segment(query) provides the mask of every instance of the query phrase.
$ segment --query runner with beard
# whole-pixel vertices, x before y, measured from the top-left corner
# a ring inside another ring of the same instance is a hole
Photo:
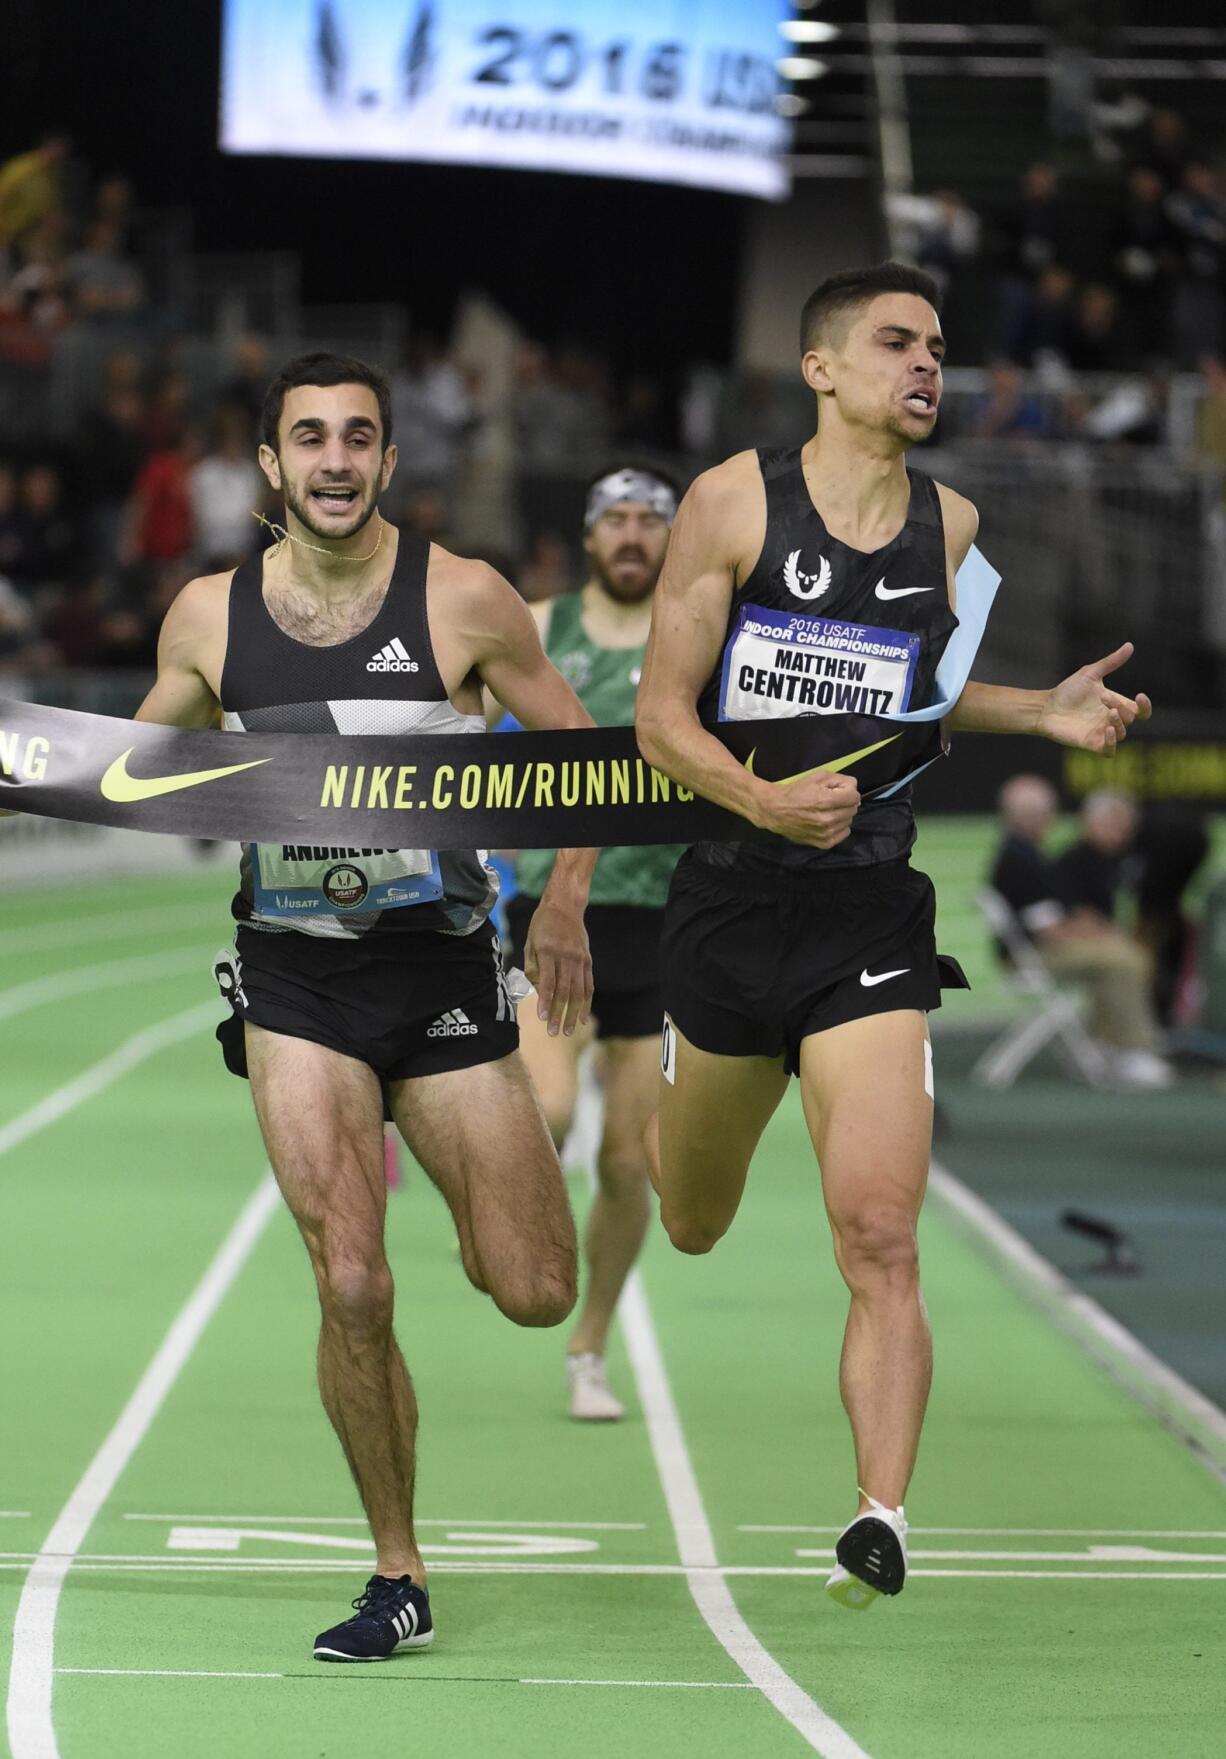
[[[643,1140],[645,1127],[655,1109],[660,1009],[658,954],[663,907],[680,846],[602,849],[597,859],[586,920],[593,963],[592,1021],[603,1052],[604,1119],[596,1162],[597,1188],[585,1232],[586,1294],[568,1348],[569,1413],[578,1420],[617,1420],[625,1411],[607,1384],[605,1342],[621,1290],[641,1247],[649,1217],[649,1191]],[[651,621],[651,606],[678,500],[677,485],[657,470],[626,465],[597,477],[587,488],[584,544],[591,572],[582,590],[532,606],[548,657],[599,725],[630,725]],[[573,1119],[584,1038],[560,1036],[524,1011],[520,1043],[556,1145],[561,1148]],[[522,851],[515,871],[519,890],[507,908],[508,929],[516,947],[523,947],[555,857],[550,850]]]
[[[558,1325],[575,1302],[576,1242],[556,1153],[519,1054],[515,1011],[489,914],[497,888],[480,851],[307,849],[299,846],[245,846],[235,912],[237,956],[217,968],[234,1016],[220,1032],[230,1068],[248,1077],[270,1161],[308,1250],[321,1306],[319,1389],[356,1483],[375,1540],[376,1570],[350,1617],[316,1638],[317,1659],[366,1662],[430,1643],[434,1631],[413,1518],[417,1403],[393,1330],[393,1283],[384,1248],[384,1107],[451,1209],[468,1278],[518,1325]],[[158,679],[137,718],[165,725],[263,731],[394,735],[483,732],[482,685],[529,728],[587,728],[592,720],[545,656],[529,611],[501,576],[383,521],[377,504],[396,467],[387,381],[363,362],[320,353],[289,362],[267,392],[258,461],[286,505],[282,541],[236,570],[191,581],[169,610],[160,638]],[[582,913],[595,852],[561,851],[544,881],[523,951],[548,1028],[566,1037],[586,1018],[592,988]]]

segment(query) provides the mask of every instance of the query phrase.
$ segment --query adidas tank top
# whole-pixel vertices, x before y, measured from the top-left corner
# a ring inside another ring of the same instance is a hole
[[[928,475],[911,472],[908,519],[893,541],[872,554],[856,550],[830,535],[808,491],[799,447],[758,453],[767,499],[766,535],[760,556],[750,576],[733,596],[723,650],[698,702],[699,717],[708,724],[817,715],[872,716],[922,708],[932,702],[937,666],[958,621],[949,604],[943,522],[937,489]],[[780,838],[696,846],[697,857],[716,868],[798,876],[809,871],[868,865],[904,857],[916,839],[910,787],[888,797],[863,800],[847,839],[829,851],[801,846]],[[932,739],[939,746],[939,723],[933,723]]]
[[[272,618],[263,596],[263,554],[256,554],[236,570],[230,587],[227,644],[220,691],[226,730],[383,735],[485,732],[483,716],[460,713],[448,699],[430,641],[426,599],[429,543],[402,528],[393,575],[383,602],[370,626],[353,638],[324,648],[305,644],[287,635]],[[467,935],[485,920],[497,895],[497,882],[482,850],[425,851],[244,844],[233,916],[250,927],[336,938],[430,930]]]

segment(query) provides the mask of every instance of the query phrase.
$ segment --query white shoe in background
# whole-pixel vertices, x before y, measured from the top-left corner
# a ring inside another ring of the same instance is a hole
[[[580,1421],[617,1421],[625,1415],[624,1408],[609,1388],[604,1357],[590,1352],[570,1353],[566,1359],[569,1387],[569,1416]]]

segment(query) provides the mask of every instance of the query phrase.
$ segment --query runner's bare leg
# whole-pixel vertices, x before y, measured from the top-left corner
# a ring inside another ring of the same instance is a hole
[[[317,1373],[322,1400],[345,1453],[374,1536],[377,1574],[393,1577],[409,1574],[422,1585],[426,1576],[412,1521],[418,1410],[412,1383],[393,1333],[393,1283],[382,1240],[387,1191],[384,1162],[382,1094],[369,1066],[312,1042],[276,1034],[248,1023],[245,1029],[250,1083],[267,1151],[280,1186],[302,1234],[315,1273],[321,1310]]]

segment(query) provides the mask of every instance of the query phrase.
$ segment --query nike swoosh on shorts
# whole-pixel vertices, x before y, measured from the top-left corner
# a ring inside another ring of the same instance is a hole
[[[921,587],[917,587],[898,589],[889,589],[884,587],[884,578],[878,582],[875,591],[875,595],[879,600],[887,601],[930,591],[932,589]]]
[[[264,764],[272,759],[253,760],[238,764],[175,776],[136,778],[128,773],[127,762],[135,748],[129,748],[110,765],[99,783],[100,792],[105,799],[117,803],[134,803],[196,786]]]
[[[865,968],[860,975],[860,984],[865,987],[871,987],[907,973],[911,968],[904,968],[876,975],[870,975]]]

